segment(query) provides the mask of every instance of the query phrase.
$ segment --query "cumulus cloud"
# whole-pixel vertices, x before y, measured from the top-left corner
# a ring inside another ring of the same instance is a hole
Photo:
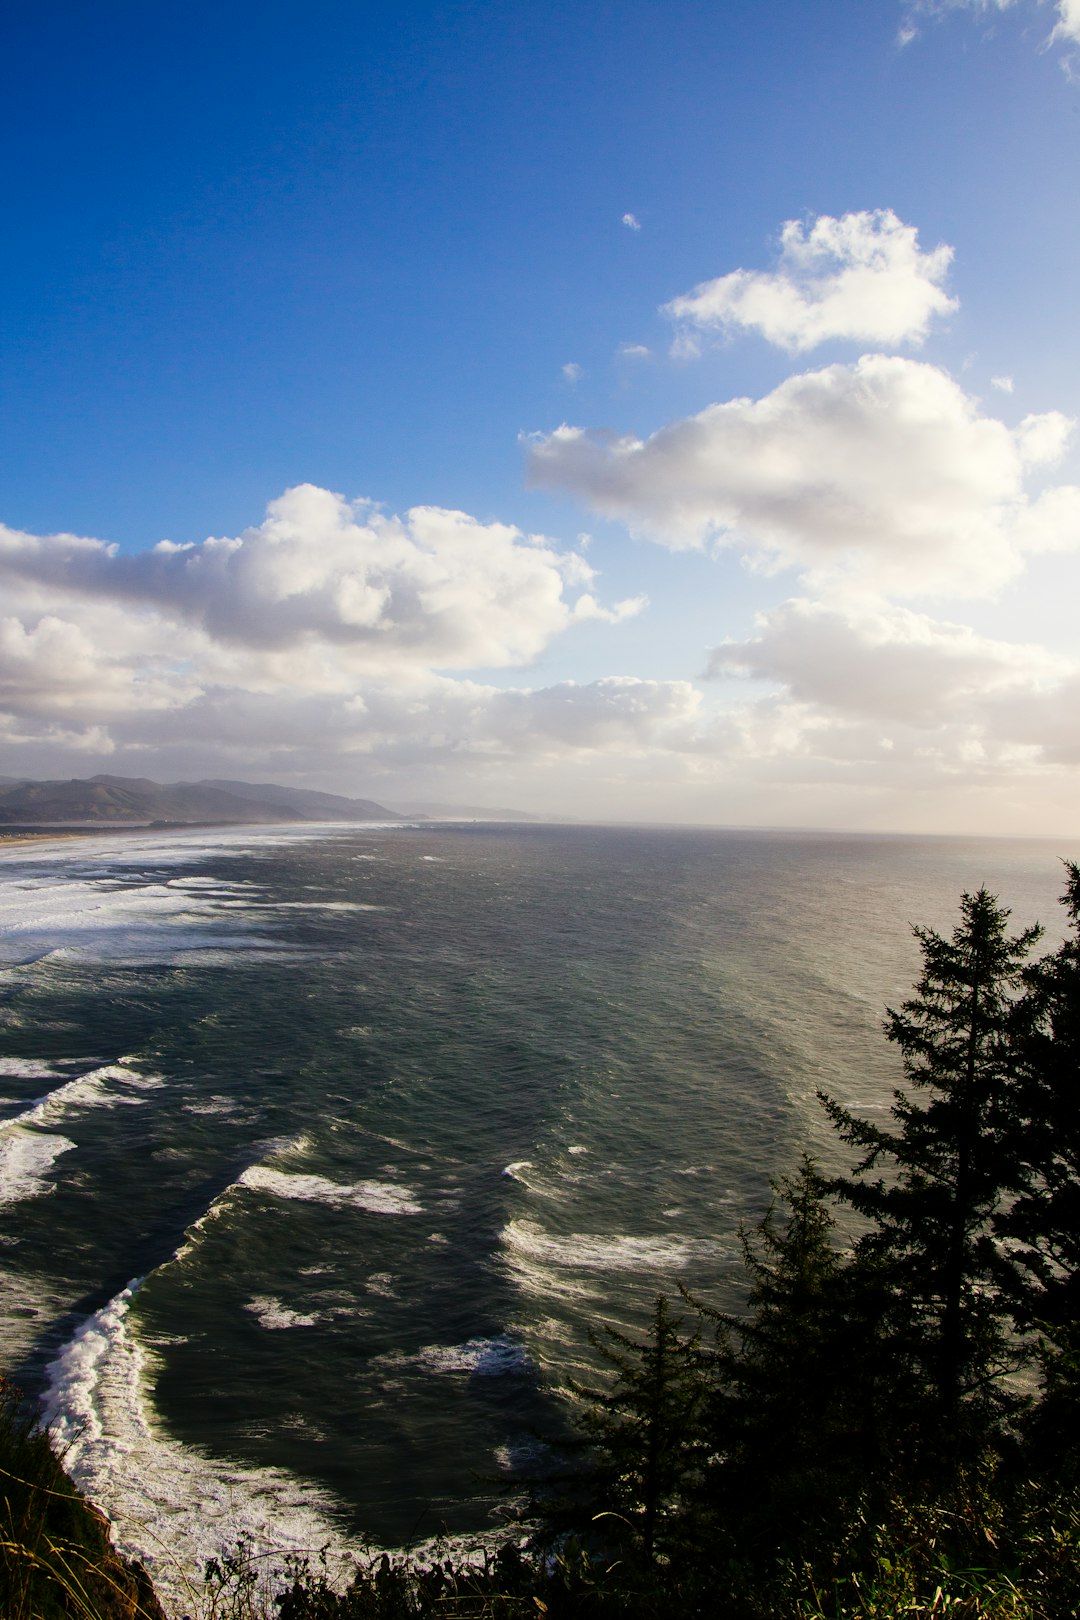
[[[782,226],[777,269],[768,272],[739,269],[702,284],[664,306],[663,312],[681,325],[675,348],[682,354],[694,348],[695,332],[755,330],[772,343],[791,352],[807,351],[830,339],[848,339],[888,347],[924,341],[931,318],[953,312],[959,305],[942,288],[954,251],[944,244],[926,253],[919,248],[917,229],[903,223],[891,209],[849,213],[839,218],[822,214],[810,226],[790,220]]]
[[[1051,42],[1058,43],[1065,41],[1075,44],[1080,44],[1080,0],[1059,0],[1057,9],[1058,21],[1051,36]]]
[[[1038,648],[981,637],[966,626],[945,622],[892,605],[845,607],[801,599],[792,599],[758,618],[757,633],[746,641],[727,641],[715,649],[710,660],[710,674],[735,673],[780,683],[793,700],[846,714],[929,728],[984,713],[1000,695],[1054,690],[1072,667]]]
[[[380,772],[424,765],[483,765],[617,752],[627,757],[669,745],[674,733],[692,722],[702,698],[690,682],[608,677],[587,683],[563,682],[550,686],[500,688],[472,680],[425,673],[394,681],[372,678],[336,691],[306,690],[290,685],[260,689],[212,684],[175,692],[171,707],[154,712],[129,705],[112,706],[99,671],[92,687],[84,688],[80,712],[57,719],[35,705],[20,706],[20,692],[4,688],[0,697],[0,737],[10,744],[34,738],[87,752],[193,752],[242,764],[287,761],[287,769],[324,769],[351,759],[366,761]]]
[[[641,223],[635,214],[631,212],[627,212],[623,214],[621,222],[626,227],[633,231],[640,231],[641,227]]]
[[[240,536],[184,545],[162,542],[149,551],[125,555],[100,541],[67,535],[37,537],[0,527],[0,579],[76,599],[94,598],[138,607],[199,630],[216,643],[267,651],[328,647],[354,668],[398,662],[441,668],[496,667],[529,662],[571,623],[587,618],[616,619],[640,608],[640,600],[603,608],[592,595],[595,573],[583,559],[508,525],[479,522],[466,514],[433,507],[415,507],[404,518],[386,517],[364,502],[351,503],[324,489],[301,484],[270,504],[265,521]]]
[[[1013,825],[1022,804],[1047,829],[1069,801],[1068,772],[1080,762],[1080,667],[1075,660],[1053,657],[1042,648],[983,637],[971,629],[888,604],[825,602],[796,597],[760,615],[751,637],[723,642],[711,656],[709,675],[749,678],[772,689],[726,707],[713,725],[697,728],[698,745],[744,765],[759,783],[782,783],[813,795],[833,787],[844,792],[850,810],[868,793],[901,807],[901,818],[919,824],[913,796],[928,795],[930,826],[941,813],[941,792],[991,789],[1007,802],[1014,793]],[[980,813],[969,799],[959,824]]]
[[[737,545],[760,567],[796,566],[819,583],[825,580],[902,593],[989,593],[1017,574],[1025,551],[1080,544],[1080,489],[1063,484],[1032,496],[1025,487],[1030,471],[1061,455],[1073,424],[1056,411],[1026,418],[1015,430],[981,412],[977,402],[940,368],[900,357],[870,355],[850,366],[838,365],[791,377],[760,400],[733,399],[666,426],[646,440],[592,434],[571,425],[532,439],[528,449],[528,476],[536,486],[570,491],[603,516],[623,520],[635,532],[677,549],[706,544]]]
[[[5,593],[0,625],[0,738],[6,745],[127,756],[151,750],[236,761],[286,759],[315,768],[335,757],[362,756],[381,763],[526,757],[644,747],[687,714],[697,696],[688,684],[619,678],[542,688],[490,686],[445,671],[529,662],[566,628],[591,620],[612,622],[640,610],[643,597],[604,608],[595,598],[596,574],[580,557],[505,525],[480,523],[462,513],[419,507],[398,520],[308,485],[273,501],[263,523],[238,537],[125,555],[98,541],[70,535],[39,537],[0,527],[0,577]]]
[[[103,713],[155,712],[188,702],[199,694],[200,684],[182,667],[164,657],[148,637],[139,634],[140,626],[103,650],[90,624],[79,624],[56,614],[31,612],[22,617],[10,613],[0,618],[0,704],[21,716],[69,723],[87,717],[92,722]]]

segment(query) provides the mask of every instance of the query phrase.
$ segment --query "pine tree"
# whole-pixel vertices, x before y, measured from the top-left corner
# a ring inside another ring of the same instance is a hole
[[[1064,900],[1074,932],[1057,951],[1030,966],[1024,974],[1027,993],[1018,1009],[1018,1045],[1021,1059],[1017,1103],[1023,1154],[1015,1204],[999,1223],[1001,1232],[1014,1241],[1016,1258],[1029,1284],[1017,1301],[1018,1316],[1026,1327],[1038,1321],[1046,1330],[1080,1321],[1080,867],[1070,863]]]
[[[1011,938],[1007,931],[1008,912],[985,889],[961,897],[961,921],[948,940],[930,929],[916,929],[924,964],[912,997],[887,1015],[885,1034],[901,1049],[909,1091],[896,1090],[891,1112],[896,1128],[890,1132],[858,1117],[823,1095],[821,1099],[843,1140],[864,1152],[854,1176],[836,1180],[835,1191],[871,1223],[855,1250],[857,1267],[877,1286],[894,1360],[922,1382],[934,1413],[924,1432],[937,1432],[941,1452],[961,1461],[960,1436],[982,1434],[1000,1402],[997,1378],[1009,1366],[1003,1308],[996,1289],[1001,1269],[993,1228],[1014,1178],[1017,1159],[1014,1046],[1010,1038],[1012,1010],[1026,955],[1041,931],[1033,927]],[[870,1176],[882,1164],[889,1173]]]
[[[804,1550],[825,1525],[834,1522],[852,1478],[854,1424],[851,1397],[853,1358],[846,1299],[845,1264],[835,1248],[827,1185],[805,1154],[795,1175],[774,1182],[775,1199],[755,1229],[741,1233],[744,1265],[751,1284],[745,1314],[723,1313],[693,1301],[717,1330],[709,1424],[711,1460],[705,1483],[713,1517],[740,1557],[798,1541]]]
[[[597,1456],[588,1489],[593,1520],[606,1538],[620,1541],[622,1529],[628,1529],[645,1566],[650,1567],[686,1534],[689,1525],[688,1500],[696,1488],[703,1461],[702,1419],[708,1376],[700,1351],[700,1336],[683,1334],[683,1318],[673,1317],[666,1297],[660,1294],[655,1303],[647,1336],[641,1341],[609,1326],[592,1342],[616,1373],[612,1385],[605,1391],[573,1386],[585,1403],[579,1426]]]
[[[1018,1329],[1039,1334],[1045,1389],[1038,1424],[1047,1450],[1059,1453],[1079,1450],[1075,1435],[1080,1432],[1080,866],[1068,862],[1064,901],[1072,931],[1058,950],[1030,966],[1024,973],[1026,993],[1017,1008],[1014,1037],[1020,1060],[1016,1103],[1016,1136],[1021,1148],[1014,1203],[997,1220],[1011,1264],[1010,1289],[1013,1316]]]

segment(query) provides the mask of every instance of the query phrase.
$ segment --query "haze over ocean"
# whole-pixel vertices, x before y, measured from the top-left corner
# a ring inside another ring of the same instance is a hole
[[[534,1429],[559,1425],[552,1386],[591,1365],[586,1330],[600,1319],[631,1324],[681,1278],[712,1299],[737,1299],[737,1226],[763,1211],[770,1181],[804,1148],[841,1163],[813,1096],[821,1084],[848,1105],[881,1110],[900,1071],[879,1030],[885,1005],[905,996],[919,964],[910,922],[951,928],[960,891],[986,882],[1024,924],[1039,916],[1055,939],[1064,849],[1048,842],[571,826],[453,824],[95,836],[75,846],[22,846],[0,865],[2,1063],[0,1067],[0,1306],[8,1367],[43,1399],[80,1481],[169,1587],[171,1555],[193,1566],[243,1530],[310,1547],[367,1538],[392,1546],[497,1523],[495,1478],[535,1462]]]

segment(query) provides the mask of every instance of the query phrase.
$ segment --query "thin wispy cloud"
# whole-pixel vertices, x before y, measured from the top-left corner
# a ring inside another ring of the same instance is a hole
[[[1029,10],[1036,16],[1041,8],[1041,0],[908,0],[898,34],[898,43],[906,46],[919,36],[918,18],[939,19],[950,12],[967,11],[980,18],[989,19],[1014,10]],[[1057,21],[1043,43],[1047,46],[1080,44],[1080,0],[1056,0],[1055,10]]]
[[[561,370],[563,376],[566,381],[572,385],[577,383],[585,375],[583,367],[576,362],[571,361],[562,365]]]
[[[624,226],[631,230],[636,232],[641,230],[641,223],[637,216],[631,212],[627,212],[622,215],[621,222]]]

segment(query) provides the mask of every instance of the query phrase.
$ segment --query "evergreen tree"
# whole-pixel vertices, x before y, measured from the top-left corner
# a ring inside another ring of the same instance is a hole
[[[1014,1037],[1019,1057],[1019,1080],[1016,1099],[1016,1135],[1021,1148],[1014,1203],[999,1219],[998,1227],[1011,1263],[1010,1292],[1014,1319],[1019,1330],[1039,1333],[1045,1386],[1037,1426],[1050,1452],[1076,1451],[1080,1422],[1080,866],[1067,862],[1067,883],[1063,901],[1070,918],[1071,934],[1057,950],[1024,971],[1026,993],[1017,1009]]]
[[[916,929],[924,964],[912,997],[887,1015],[885,1034],[902,1050],[906,1080],[918,1097],[896,1090],[891,1113],[897,1129],[889,1131],[858,1117],[823,1095],[821,1099],[844,1141],[864,1152],[855,1174],[835,1181],[836,1191],[872,1224],[855,1247],[860,1273],[874,1281],[895,1366],[909,1370],[922,1383],[933,1413],[923,1412],[923,1435],[937,1435],[941,1453],[962,1461],[961,1438],[988,1434],[1001,1401],[997,1379],[1009,1364],[1002,1304],[996,1291],[1001,1269],[992,1224],[1015,1177],[1018,1157],[1011,1017],[1025,958],[1040,930],[1033,927],[1012,938],[1007,931],[1008,912],[985,889],[961,897],[961,921],[948,940],[930,929]],[[870,1175],[882,1164],[889,1174]]]
[[[709,1417],[711,1462],[705,1482],[712,1513],[742,1557],[797,1542],[805,1549],[835,1517],[852,1483],[855,1427],[851,1398],[853,1356],[846,1297],[845,1264],[835,1249],[827,1186],[806,1154],[796,1174],[774,1183],[775,1200],[753,1231],[741,1233],[744,1265],[751,1283],[744,1315],[697,1306],[718,1331]]]
[[[683,1318],[673,1317],[665,1295],[656,1299],[647,1337],[640,1341],[609,1326],[591,1341],[615,1371],[614,1383],[604,1392],[573,1385],[586,1402],[579,1428],[594,1450],[597,1459],[589,1480],[590,1513],[604,1540],[620,1541],[626,1529],[647,1568],[685,1537],[690,1523],[689,1500],[696,1490],[703,1461],[702,1418],[708,1373],[700,1352],[700,1336],[682,1334]]]

